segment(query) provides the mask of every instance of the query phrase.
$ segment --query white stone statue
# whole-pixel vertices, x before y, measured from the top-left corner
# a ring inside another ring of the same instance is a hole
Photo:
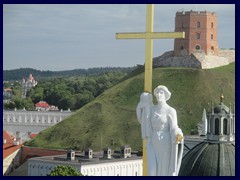
[[[147,174],[150,176],[177,176],[180,168],[182,158],[184,142],[183,141],[183,134],[177,123],[177,117],[176,110],[168,105],[166,102],[170,97],[171,95],[166,86],[160,85],[154,90],[154,94],[157,100],[158,104],[154,105],[152,101],[152,94],[145,92],[141,94],[140,101],[136,109],[138,121],[141,123],[142,137],[147,139],[146,151],[147,155]]]
[[[198,131],[200,136],[204,136],[207,135],[207,122],[206,111],[204,108],[203,112],[202,121],[198,123]]]

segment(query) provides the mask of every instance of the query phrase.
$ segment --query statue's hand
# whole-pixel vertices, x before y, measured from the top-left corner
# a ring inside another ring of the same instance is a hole
[[[183,134],[181,129],[179,128],[178,127],[178,132],[176,136],[176,144],[178,144],[182,142],[183,138]]]
[[[140,97],[140,101],[145,102],[152,102],[152,94],[147,92],[143,92]]]
[[[180,133],[178,134],[177,135],[176,140],[176,144],[180,144],[183,138],[183,137]]]

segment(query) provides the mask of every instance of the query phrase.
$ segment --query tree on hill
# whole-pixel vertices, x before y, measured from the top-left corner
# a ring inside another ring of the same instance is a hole
[[[80,173],[75,169],[70,166],[65,166],[59,165],[57,166],[52,170],[48,176],[84,176]]]

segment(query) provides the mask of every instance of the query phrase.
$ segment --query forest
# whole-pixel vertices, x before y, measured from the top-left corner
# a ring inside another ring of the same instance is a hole
[[[80,108],[92,100],[106,90],[110,88],[121,81],[128,73],[123,70],[112,70],[108,72],[104,72],[102,68],[102,71],[93,71],[89,75],[58,77],[53,77],[43,78],[39,80],[36,78],[38,80],[38,84],[27,92],[27,96],[24,100],[21,96],[22,92],[22,88],[20,82],[16,81],[12,83],[4,83],[4,88],[12,88],[12,99],[9,103],[5,103],[4,106],[5,109],[15,109],[13,108],[31,110],[35,109],[34,104],[40,101],[46,101],[49,105],[53,105],[59,107],[57,108],[65,110],[69,108],[72,110],[76,110]]]
[[[24,68],[9,70],[4,70],[3,73],[3,79],[4,81],[17,80],[22,80],[22,78],[25,78],[29,76],[29,74],[33,74],[33,76],[37,78],[37,80],[48,78],[59,77],[64,77],[83,76],[90,76],[99,75],[110,72],[114,72],[118,71],[126,73],[128,73],[135,69],[137,67],[96,67],[98,68],[79,69],[70,70],[58,71],[44,71],[38,70],[31,68]]]

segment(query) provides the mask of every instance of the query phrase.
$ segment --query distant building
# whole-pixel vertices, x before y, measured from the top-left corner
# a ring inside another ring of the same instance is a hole
[[[51,105],[50,106],[47,102],[43,101],[39,101],[39,102],[35,104],[36,110],[41,111],[39,110],[43,111],[41,110],[45,111],[43,110],[48,111],[54,110],[52,111],[57,110],[58,110],[58,107]]]
[[[217,28],[217,15],[215,12],[199,11],[185,11],[187,12],[181,11],[183,12],[178,12],[176,13],[175,22],[175,30],[176,32],[180,32],[184,31],[185,33],[185,38],[183,39],[175,39],[174,42],[174,54],[175,56],[182,55],[189,55],[193,53],[194,52],[203,52],[207,55],[214,55],[218,56],[218,51]]]
[[[39,101],[39,102],[35,104],[36,110],[47,110],[51,107],[50,106],[47,102],[43,101]]]
[[[131,148],[128,146],[122,146],[120,152],[121,153],[112,153],[110,147],[102,151],[104,152],[93,153],[93,150],[89,148],[82,153],[75,153],[75,151],[69,150],[66,155],[52,156],[38,157],[32,158],[28,160],[28,176],[45,176],[51,172],[57,165],[61,165],[66,166],[68,165],[80,172],[84,175],[91,176],[142,176],[142,157],[131,153]]]
[[[3,100],[5,100],[5,102],[9,102],[12,98],[12,89],[10,88],[5,88],[3,91]]]
[[[179,172],[179,176],[235,176],[235,109],[232,113],[231,107],[232,106],[228,107],[222,102],[223,98],[222,94],[220,103],[209,112],[206,116],[202,115],[205,122],[205,116],[207,123],[203,126],[207,131],[205,140],[194,147],[184,156],[181,167]],[[205,130],[200,132],[200,134],[203,135]]]
[[[5,87],[4,92],[12,92],[12,89],[10,88],[6,88]]]
[[[174,40],[174,50],[165,52],[160,56],[153,58],[153,67],[180,67],[189,68],[208,69],[227,65],[230,63],[235,62],[235,50],[231,50],[227,49],[223,50],[218,48],[217,27],[218,20],[217,19],[217,12],[198,11],[194,11],[180,11],[176,12],[175,21],[175,32],[185,32],[185,38],[178,38]]]
[[[12,92],[5,92],[4,90],[3,95],[3,100],[11,100],[12,98]]]
[[[13,136],[8,132],[4,130],[3,131],[3,175],[6,175],[13,171],[19,164],[20,153],[20,149],[22,145],[21,143],[21,139],[16,138]]]
[[[25,98],[26,98],[27,92],[29,90],[37,85],[37,82],[32,75],[33,74],[30,74],[28,79],[26,81],[24,77],[22,80],[22,88],[23,92],[22,97]]]
[[[72,114],[73,113],[69,110],[65,111],[33,111],[19,110],[15,109],[14,111],[12,110],[3,110],[3,129],[8,131],[15,136],[22,139],[24,141],[30,138],[31,134],[37,134],[41,131],[60,122]]]

